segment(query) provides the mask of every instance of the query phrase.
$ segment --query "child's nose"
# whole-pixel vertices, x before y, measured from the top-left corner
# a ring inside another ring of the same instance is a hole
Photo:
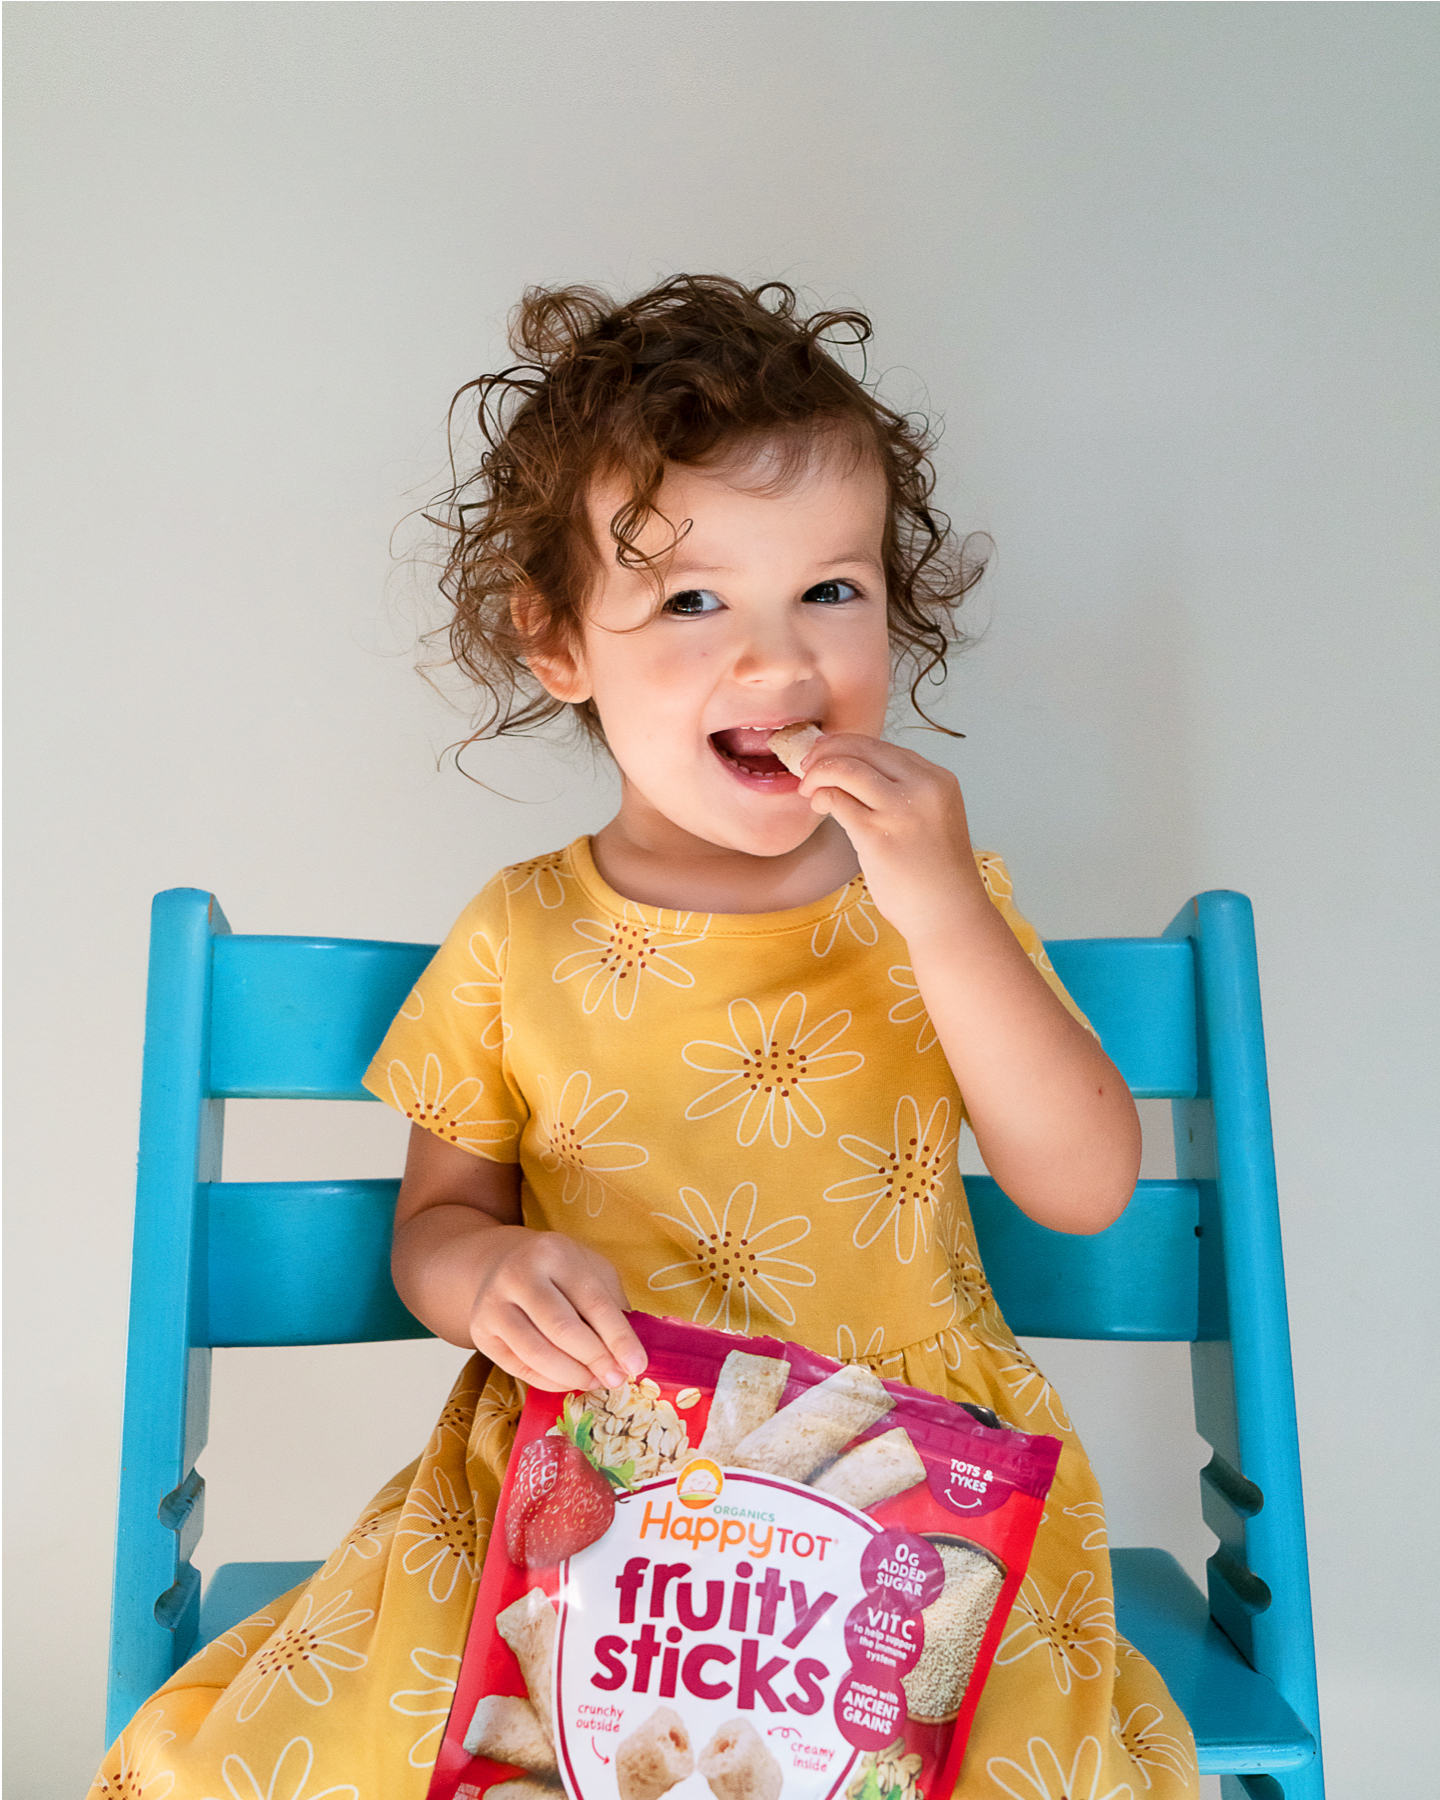
[[[783,686],[804,679],[814,672],[813,657],[803,635],[788,618],[771,616],[748,620],[736,651],[734,673],[736,680],[756,685]]]

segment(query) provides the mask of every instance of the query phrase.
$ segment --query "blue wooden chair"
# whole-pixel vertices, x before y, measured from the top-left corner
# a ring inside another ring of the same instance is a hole
[[[1163,1550],[1113,1551],[1119,1628],[1158,1666],[1195,1730],[1201,1772],[1223,1774],[1226,1800],[1323,1800],[1305,1539],[1256,964],[1249,901],[1229,892],[1192,900],[1161,939],[1053,941],[1051,958],[1137,1095],[1173,1101],[1178,1179],[1141,1182],[1126,1214],[1102,1235],[1078,1239],[1035,1227],[986,1179],[966,1181],[987,1270],[1009,1322],[1020,1335],[1190,1341],[1197,1425],[1215,1452],[1201,1479],[1204,1518],[1219,1539],[1204,1596]],[[197,1648],[313,1571],[317,1563],[231,1564],[216,1570],[204,1594],[191,1558],[202,1528],[204,1484],[195,1462],[205,1442],[212,1347],[373,1341],[426,1335],[394,1293],[387,1266],[395,1181],[228,1183],[220,1179],[223,1102],[252,1097],[367,1099],[359,1077],[433,946],[232,935],[214,898],[194,889],[159,894],[153,912],[108,1711],[109,1736]]]

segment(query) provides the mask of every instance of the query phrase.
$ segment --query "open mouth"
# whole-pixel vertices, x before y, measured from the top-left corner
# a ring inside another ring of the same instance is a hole
[[[779,726],[739,726],[712,733],[709,741],[719,757],[735,774],[749,785],[760,786],[776,791],[792,791],[799,787],[799,778],[792,774],[769,746],[769,740]]]

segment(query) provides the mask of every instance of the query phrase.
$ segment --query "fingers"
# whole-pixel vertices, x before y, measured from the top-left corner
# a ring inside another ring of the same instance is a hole
[[[815,812],[831,815],[849,835],[874,824],[874,810],[843,790],[835,787],[824,787],[816,790],[810,797]]]
[[[909,752],[877,739],[868,739],[849,733],[822,740],[807,759],[799,791],[802,796],[813,799],[822,788],[835,788],[848,793],[873,811],[905,804],[908,791],[930,768]]]
[[[538,1329],[519,1307],[510,1306],[494,1308],[486,1336],[489,1342],[477,1343],[479,1347],[510,1373],[546,1391],[584,1390],[592,1385],[592,1374],[587,1366],[566,1354]]]
[[[930,831],[963,816],[963,801],[956,777],[949,771],[901,747],[852,734],[823,738],[807,760],[798,793],[811,801],[814,810],[832,814],[848,830],[852,825],[878,827],[888,836],[893,829],[905,834]],[[845,807],[841,796],[848,796],[857,806]]]
[[[648,1357],[638,1337],[623,1315],[623,1294],[618,1298],[601,1290],[590,1298],[583,1308],[589,1327],[601,1340],[607,1353],[606,1362],[611,1371],[604,1385],[619,1386],[625,1378],[637,1380],[647,1367]]]
[[[803,765],[806,778],[831,762],[845,759],[861,763],[897,782],[934,766],[910,750],[884,740],[855,733],[836,733],[822,737],[808,754]]]
[[[873,812],[903,803],[903,791],[899,784],[857,759],[829,759],[819,768],[807,774],[799,791],[802,796],[813,799],[822,789],[833,789],[849,794]]]
[[[514,1375],[550,1391],[619,1386],[643,1373],[648,1357],[624,1315],[624,1295],[616,1273],[608,1261],[559,1234],[537,1234],[498,1284],[488,1287],[476,1300],[474,1337],[478,1347]]]

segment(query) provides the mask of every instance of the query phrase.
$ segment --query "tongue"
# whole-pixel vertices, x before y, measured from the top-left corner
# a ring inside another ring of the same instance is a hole
[[[712,735],[712,741],[723,755],[751,773],[770,774],[785,772],[785,764],[767,747],[771,732],[767,729],[736,727],[717,732]]]

